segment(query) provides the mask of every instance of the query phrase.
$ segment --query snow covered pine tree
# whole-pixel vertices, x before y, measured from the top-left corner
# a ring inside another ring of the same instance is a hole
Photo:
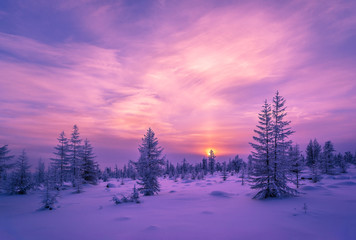
[[[84,142],[83,148],[82,151],[82,176],[85,182],[92,184],[96,184],[97,183],[97,179],[96,164],[94,161],[95,157],[93,153],[93,148],[90,143],[88,139],[87,138]]]
[[[70,172],[69,153],[68,139],[65,136],[65,135],[64,131],[62,131],[57,139],[58,143],[56,147],[55,148],[56,151],[54,153],[55,157],[51,158],[52,162],[52,166],[56,169],[56,175],[58,176],[55,176],[56,184],[57,185],[61,187],[62,186],[64,181],[66,181]]]
[[[149,128],[146,133],[142,139],[142,143],[138,149],[140,153],[140,157],[139,157],[138,161],[133,163],[135,165],[138,175],[138,183],[141,187],[137,188],[141,193],[147,196],[153,195],[161,190],[158,182],[158,178],[162,171],[161,166],[164,165],[164,158],[161,158],[161,153],[162,155],[163,148],[158,145],[158,140],[155,136],[155,134],[151,128]]]
[[[292,122],[284,120],[284,118],[287,114],[285,104],[286,100],[281,96],[280,96],[278,90],[273,100],[273,104],[272,117],[274,121],[272,122],[273,130],[273,170],[274,172],[273,177],[275,189],[274,189],[276,197],[293,196],[297,194],[296,190],[289,187],[287,182],[294,182],[287,178],[292,168],[292,163],[287,155],[287,151],[292,144],[292,141],[288,139],[290,135],[294,133],[288,125]]]
[[[271,113],[271,106],[267,103],[266,99],[259,116],[259,124],[254,132],[258,135],[253,137],[256,143],[249,143],[256,151],[252,151],[252,156],[251,160],[252,166],[250,178],[252,183],[251,188],[261,190],[253,197],[257,199],[262,199],[274,196],[272,182],[273,175],[272,164],[272,140],[273,134],[271,120],[272,122]]]
[[[259,135],[252,138],[258,143],[249,143],[256,150],[252,152],[252,169],[251,178],[252,184],[251,188],[261,190],[253,197],[257,199],[262,199],[272,197],[281,197],[292,196],[298,193],[296,190],[289,187],[287,182],[291,182],[287,177],[291,169],[291,161],[287,158],[286,150],[291,146],[291,142],[286,139],[293,133],[288,126],[291,122],[282,120],[286,116],[285,107],[285,102],[284,98],[280,96],[278,90],[273,100],[273,111],[271,111],[271,107],[266,100],[259,115],[259,125],[257,125],[257,130],[253,131]]]

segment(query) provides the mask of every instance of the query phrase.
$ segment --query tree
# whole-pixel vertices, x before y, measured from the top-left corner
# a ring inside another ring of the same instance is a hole
[[[141,187],[138,188],[139,191],[146,196],[154,195],[160,191],[160,186],[158,181],[158,177],[162,172],[161,166],[164,165],[164,160],[161,156],[163,148],[158,145],[158,140],[155,136],[155,134],[151,128],[149,128],[146,133],[142,139],[142,142],[138,149],[140,154],[138,161],[133,163],[135,165],[138,175],[138,183]]]
[[[64,181],[67,180],[67,177],[70,171],[70,163],[68,139],[65,136],[65,135],[64,131],[62,131],[57,139],[58,143],[56,147],[54,147],[56,151],[53,153],[55,157],[50,159],[52,160],[52,165],[55,169],[56,177],[55,175],[57,185],[62,186]]]
[[[6,170],[11,169],[9,168],[13,167],[13,164],[7,163],[15,157],[13,155],[9,155],[10,151],[9,149],[8,151],[8,145],[2,145],[4,146],[0,147],[0,182],[1,184],[4,179],[5,181],[6,175]]]
[[[223,162],[222,171],[222,177],[223,181],[226,181],[228,176],[226,164],[226,162]]]
[[[78,127],[74,124],[69,145],[69,153],[70,162],[71,166],[72,180],[74,184],[80,181],[81,181],[81,154],[82,148],[81,144],[82,140],[81,140]]]
[[[89,142],[87,138],[84,142],[83,148],[82,151],[82,161],[81,159],[82,165],[82,177],[84,180],[84,181],[92,184],[96,184],[97,182],[97,175],[95,166],[96,164],[94,161],[95,157],[93,152],[93,148]]]
[[[207,159],[204,157],[203,156],[202,163],[202,168],[204,175],[206,175],[208,171],[208,166]]]
[[[284,118],[287,114],[285,111],[285,99],[279,95],[278,90],[273,100],[273,111],[271,111],[271,107],[266,100],[259,115],[259,125],[257,125],[257,130],[254,130],[257,135],[253,137],[256,143],[249,143],[256,150],[252,152],[252,163],[253,167],[252,174],[252,184],[251,188],[260,190],[255,196],[254,198],[260,199],[272,197],[280,197],[293,196],[297,194],[296,190],[289,187],[288,184],[290,181],[287,176],[289,174],[291,166],[289,159],[287,157],[286,152],[291,143],[291,141],[287,139],[293,132],[289,126],[290,121],[285,121]]]
[[[12,193],[21,194],[26,194],[27,192],[31,187],[31,175],[29,171],[30,166],[28,163],[28,158],[26,153],[24,149],[19,157],[15,165],[15,170],[12,175],[11,184],[11,191]]]
[[[303,161],[303,157],[299,149],[299,145],[295,145],[290,147],[288,152],[288,156],[291,162],[292,166],[291,171],[295,176],[295,180],[294,182],[297,188],[299,188],[299,179],[304,167]]]
[[[318,142],[317,139],[314,139],[314,141],[310,140],[309,144],[307,145],[306,154],[307,154],[306,159],[306,165],[311,169],[312,173],[312,179],[314,183],[318,182],[321,179],[319,171],[321,164],[321,146]]]
[[[245,180],[246,176],[245,177],[246,173],[247,164],[243,161],[240,168],[240,175],[241,181],[241,185],[244,185]]]
[[[52,181],[54,180],[50,171],[50,169],[48,169],[46,176],[45,174],[45,179],[44,184],[45,182],[45,187],[42,198],[42,208],[45,209],[52,210],[55,208],[54,204],[58,202],[57,201],[58,192],[55,191],[55,188],[56,182]]]
[[[349,167],[349,163],[347,158],[349,157],[346,152],[344,157],[340,152],[336,157],[335,155],[335,161],[338,166],[339,166],[341,173],[347,173],[347,168]]]
[[[273,128],[272,130],[271,106],[267,103],[266,99],[260,114],[259,115],[259,119],[257,127],[254,131],[258,136],[253,136],[253,140],[257,143],[250,143],[254,150],[250,159],[252,167],[250,176],[252,184],[251,187],[253,189],[257,189],[260,191],[253,197],[257,199],[261,199],[271,197],[275,197],[275,192],[273,189],[273,180],[272,157],[272,151],[271,153],[272,146]]]
[[[287,181],[286,174],[288,174],[290,167],[290,163],[286,155],[287,150],[291,146],[292,142],[291,140],[288,140],[289,136],[294,133],[288,125],[292,122],[284,120],[284,119],[287,114],[285,104],[286,100],[281,96],[280,96],[278,90],[273,100],[273,108],[272,112],[273,122],[272,120],[273,134],[273,176],[275,184],[280,186],[276,187],[286,192],[290,190],[287,185]]]
[[[216,157],[213,150],[212,149],[209,151],[208,162],[209,166],[209,170],[212,176],[214,174],[215,170],[215,159]]]
[[[326,174],[330,174],[334,173],[332,171],[335,166],[334,157],[333,151],[334,153],[335,151],[334,147],[331,141],[326,141],[323,147],[322,158],[322,172]]]

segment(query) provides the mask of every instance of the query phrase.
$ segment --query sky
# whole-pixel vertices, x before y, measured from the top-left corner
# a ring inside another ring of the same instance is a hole
[[[136,160],[139,156],[137,148],[147,129],[151,127],[156,134],[167,158],[172,161],[180,161],[185,157],[189,161],[200,161],[210,148],[214,149],[218,160],[225,160],[238,154],[245,157],[250,153],[252,137],[258,120],[257,116],[266,98],[271,103],[277,89],[286,100],[287,116],[295,133],[290,138],[304,150],[310,139],[317,138],[320,143],[331,140],[339,152],[356,151],[356,1],[233,1],[217,0],[195,1],[179,1],[149,0],[145,1],[39,0],[33,1],[1,0],[0,8],[0,145],[7,144],[14,155],[25,149],[33,164],[40,158],[46,161],[51,157],[59,134],[63,130],[69,138],[74,124],[78,125],[82,139],[88,138],[94,147],[97,160],[101,166],[121,166],[129,160]]]

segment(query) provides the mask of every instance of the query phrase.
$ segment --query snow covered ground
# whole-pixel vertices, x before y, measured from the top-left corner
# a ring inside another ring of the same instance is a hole
[[[350,173],[336,176],[327,176],[319,183],[315,184],[304,181],[301,189],[303,193],[297,198],[264,200],[251,200],[254,192],[248,185],[241,186],[240,179],[231,176],[223,183],[220,176],[208,177],[204,180],[180,180],[176,181],[165,179],[160,180],[162,190],[158,196],[141,197],[141,204],[131,203],[116,205],[111,201],[113,194],[129,194],[135,182],[127,179],[124,186],[115,180],[109,181],[116,186],[108,189],[104,186],[108,184],[102,182],[96,186],[85,186],[82,194],[74,194],[72,190],[62,191],[58,202],[59,208],[53,211],[36,210],[40,207],[41,194],[36,192],[21,196],[0,195],[0,240],[21,239],[32,240],[51,239],[126,239],[264,239],[356,239],[356,169],[352,168]],[[308,207],[305,214],[304,203]]]

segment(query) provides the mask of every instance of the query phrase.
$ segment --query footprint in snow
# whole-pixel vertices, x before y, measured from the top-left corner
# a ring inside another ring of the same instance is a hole
[[[120,217],[115,219],[118,221],[127,221],[131,219],[130,217]]]
[[[203,211],[200,213],[207,215],[212,215],[214,213],[210,211]]]
[[[146,231],[154,231],[159,229],[157,226],[152,225],[148,226],[145,230]]]

